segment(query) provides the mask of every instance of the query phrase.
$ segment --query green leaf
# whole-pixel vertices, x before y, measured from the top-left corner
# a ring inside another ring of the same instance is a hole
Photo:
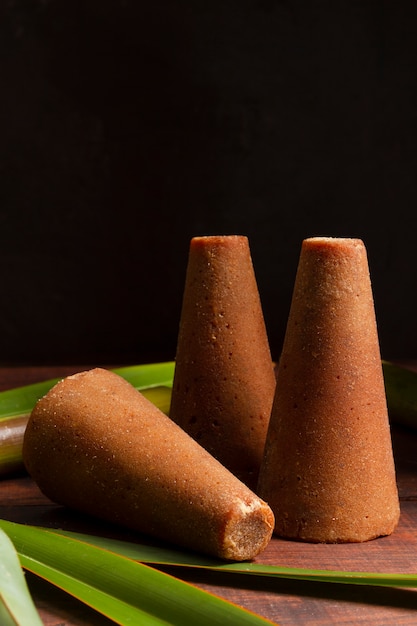
[[[0,476],[9,474],[20,470],[22,466],[22,454],[23,438],[29,416],[15,416],[7,420],[0,421]]]
[[[37,400],[47,393],[60,379],[55,378],[45,381],[0,392],[0,421],[18,415],[28,415],[32,410]],[[161,363],[156,363],[123,367],[112,370],[127,380],[135,387],[140,390],[147,388],[160,386],[167,387],[171,387],[172,385],[174,370],[174,362],[165,362]]]
[[[240,626],[262,626],[271,622],[183,581],[129,558],[63,534],[40,528],[0,520],[0,527],[7,533],[14,544],[23,567],[64,590],[121,625],[137,625],[150,626],[164,624],[176,626],[224,626],[224,624]]]
[[[23,469],[22,450],[24,432],[31,412],[37,400],[47,393],[60,379],[49,379],[49,380],[0,392],[0,477]],[[162,411],[168,415],[169,410],[174,367],[174,362],[167,362],[153,364],[129,366],[112,370],[126,379]]]
[[[382,363],[389,416],[391,420],[403,425],[416,429],[417,427],[417,372],[387,361],[383,361]]]
[[[167,387],[160,386],[156,387],[143,388],[141,391],[142,394],[163,412],[167,415],[169,414],[170,405],[171,397],[171,388]]]
[[[42,626],[42,622],[30,596],[17,554],[13,545],[7,534],[0,528],[0,622],[2,626],[17,626],[21,625]]]
[[[113,369],[113,371],[121,376],[129,382],[135,387],[140,390],[146,388],[159,386],[172,387],[175,366],[173,361],[168,362],[154,363],[143,365],[130,366]]]
[[[391,587],[417,587],[417,574],[391,574],[367,572],[320,570],[274,566],[251,562],[235,563],[228,563],[185,551],[135,543],[67,531],[54,530],[54,532],[106,549],[134,560],[155,565],[166,565],[207,569],[217,571],[275,578],[298,579],[298,580]]]

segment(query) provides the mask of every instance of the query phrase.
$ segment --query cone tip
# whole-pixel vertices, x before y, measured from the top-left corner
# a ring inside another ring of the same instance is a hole
[[[248,504],[242,500],[236,500],[233,507],[230,517],[225,529],[223,549],[224,553],[224,558],[231,560],[240,561],[251,560],[264,550],[270,541],[273,533],[275,522],[274,514],[268,504],[259,498],[255,498]]]

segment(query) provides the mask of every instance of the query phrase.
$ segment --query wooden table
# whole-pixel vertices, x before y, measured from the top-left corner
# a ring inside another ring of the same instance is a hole
[[[340,624],[353,625],[368,624],[393,626],[417,625],[417,591],[412,590],[315,583],[281,580],[254,579],[243,576],[220,575],[212,572],[200,573],[175,568],[169,572],[251,610],[282,626],[306,625],[319,626]],[[274,539],[258,560],[263,563],[295,567],[360,571],[417,573],[417,434],[393,424],[392,433],[402,511],[399,526],[393,535],[362,544],[336,545],[315,545]],[[44,498],[28,475],[20,475],[0,481],[0,518],[26,523],[72,528],[74,517]],[[112,623],[65,594],[35,577],[27,574],[29,586],[45,626],[103,626]],[[0,368],[0,390],[27,384],[75,372],[87,367],[63,366],[59,367],[36,367]]]

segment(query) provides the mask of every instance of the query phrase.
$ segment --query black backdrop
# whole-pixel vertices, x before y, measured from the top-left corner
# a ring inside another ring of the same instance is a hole
[[[283,337],[302,238],[317,235],[361,237],[367,246],[383,356],[387,358],[417,357],[415,208],[417,197],[417,4],[400,0],[325,2],[254,0],[0,0],[0,363],[131,362],[174,358],[189,239],[194,235],[239,233],[249,238],[273,355],[278,356]]]

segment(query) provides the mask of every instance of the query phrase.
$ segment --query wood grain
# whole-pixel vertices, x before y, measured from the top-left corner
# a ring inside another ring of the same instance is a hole
[[[417,624],[417,593],[413,590],[302,582],[280,579],[254,579],[248,576],[201,572],[170,567],[166,571],[261,615],[276,624],[287,626],[302,624],[310,626],[371,624],[397,626]],[[401,518],[398,528],[391,536],[360,544],[330,545],[305,544],[274,538],[257,561],[269,564],[295,567],[360,571],[417,573],[417,434],[393,424],[392,433],[401,505]],[[118,537],[135,538],[132,534],[58,506],[45,499],[28,475],[23,474],[0,481],[0,518],[18,522],[107,534]],[[110,622],[70,597],[33,576],[27,575],[28,583],[45,626],[107,626]],[[71,373],[83,368],[61,366],[37,368],[0,368],[0,390]]]

